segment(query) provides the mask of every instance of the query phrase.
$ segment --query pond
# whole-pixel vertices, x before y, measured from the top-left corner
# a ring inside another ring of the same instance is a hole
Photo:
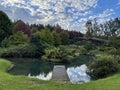
[[[44,80],[50,80],[52,76],[52,72],[54,65],[64,65],[66,66],[66,70],[69,78],[72,83],[84,82],[88,82],[90,81],[90,77],[86,74],[87,66],[87,65],[89,62],[90,61],[94,59],[92,58],[94,57],[90,56],[81,55],[81,56],[75,59],[74,62],[70,63],[72,64],[65,63],[67,64],[63,63],[57,63],[47,62],[43,62],[42,60],[34,58],[9,58],[8,60],[12,61],[14,64],[15,65],[13,69],[9,71],[10,74],[17,75],[24,75],[32,78],[36,78]]]

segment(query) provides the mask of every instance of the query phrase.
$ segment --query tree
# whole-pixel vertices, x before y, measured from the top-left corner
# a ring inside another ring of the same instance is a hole
[[[47,28],[46,28],[42,30],[41,29],[40,35],[42,44],[44,45],[49,44],[50,45],[54,45],[54,37],[52,32]]]
[[[60,35],[61,41],[63,46],[64,45],[68,45],[69,43],[69,36],[67,32],[61,32]]]
[[[4,38],[5,40],[5,38],[10,36],[12,33],[12,28],[11,30],[12,26],[12,23],[8,16],[2,11],[0,11],[0,44]]]
[[[73,31],[68,31],[69,35],[69,39],[75,39],[81,37],[83,37],[83,34],[81,32]]]
[[[30,43],[33,44],[37,46],[41,45],[41,35],[40,37],[41,33],[39,32],[37,32],[33,34],[30,39]]]
[[[114,18],[116,19],[111,19],[104,24],[104,28],[105,28],[104,32],[107,38],[108,36],[108,38],[114,36],[119,36],[120,34],[120,19],[118,18]]]
[[[93,20],[95,21],[93,22],[90,20],[86,22],[86,26],[88,30],[87,31],[86,35],[88,38],[93,37],[105,37],[107,39],[114,36],[116,37],[120,36],[120,18],[117,18],[113,19],[109,19],[111,20],[104,22],[106,23],[100,24],[95,20],[97,19]]]
[[[30,39],[30,43],[32,47],[33,45],[36,55],[38,55],[38,56],[42,54],[43,54],[44,49],[42,45],[42,42],[40,34],[41,36],[41,32],[37,32],[33,34],[32,34]]]
[[[56,46],[61,45],[61,38],[59,34],[55,32],[53,32],[54,40],[54,45]]]
[[[47,28],[51,31],[55,30],[54,29],[54,27],[49,24],[44,27]]]
[[[23,33],[26,34],[29,38],[31,34],[31,32],[28,26],[21,20],[19,20],[15,25],[13,28],[13,32],[15,33],[19,31],[25,32]]]
[[[87,39],[91,38],[93,33],[92,25],[92,21],[90,20],[88,20],[85,25],[87,29],[86,35],[85,35]]]
[[[56,33],[60,33],[64,31],[63,30],[58,24],[54,27],[54,30]]]
[[[34,33],[37,31],[42,31],[40,30],[44,29],[44,25],[40,24],[32,24],[31,23],[30,28],[33,34]]]

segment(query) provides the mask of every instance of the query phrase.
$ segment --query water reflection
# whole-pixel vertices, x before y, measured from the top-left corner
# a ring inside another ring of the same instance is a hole
[[[91,76],[87,75],[86,70],[87,72],[87,67],[84,63],[83,65],[77,67],[73,67],[67,68],[67,72],[70,80],[72,83],[78,83],[85,82],[89,82],[90,81],[90,77]]]
[[[33,58],[8,58],[8,60],[12,61],[14,63],[15,67],[11,70],[9,72],[10,74],[17,75],[23,75],[28,76],[34,78],[36,78],[44,80],[50,80],[52,76],[52,72],[51,72],[53,69],[54,65],[60,64],[60,63],[44,62],[45,61],[43,61],[38,58],[37,59]],[[81,56],[75,59],[74,62],[70,63],[62,63],[61,64],[61,65],[65,65],[67,70],[67,72],[71,82],[74,83],[81,82],[85,81],[83,82],[87,82],[91,79],[90,78],[86,73],[87,67],[85,64],[86,64],[90,61],[93,60],[94,57],[90,56],[82,55]]]
[[[28,74],[28,77],[41,79],[42,80],[50,80],[52,76],[52,72],[50,72],[46,75],[45,73],[41,73],[41,74],[35,76],[30,74]]]
[[[84,63],[83,65],[76,67],[71,67],[67,68],[67,73],[69,78],[72,83],[78,83],[85,82],[89,82],[90,81],[90,77],[91,76],[87,75],[86,70],[87,72],[87,67]],[[49,74],[42,73],[38,75],[35,76],[35,75],[28,74],[28,77],[41,79],[42,80],[50,80],[52,77],[52,72],[47,73]]]

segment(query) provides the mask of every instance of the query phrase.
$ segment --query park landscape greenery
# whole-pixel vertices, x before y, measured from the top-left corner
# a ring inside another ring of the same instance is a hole
[[[25,23],[21,20],[19,20],[12,22],[6,14],[2,11],[0,11],[0,56],[1,58],[16,57],[20,58],[23,57],[29,57],[34,58],[32,57],[40,58],[45,61],[47,62],[68,63],[73,63],[75,58],[79,57],[81,55],[89,55],[94,56],[94,60],[90,62],[89,63],[88,67],[89,67],[88,73],[92,78],[94,80],[102,78],[106,78],[100,80],[94,81],[86,84],[80,85],[74,85],[67,83],[63,86],[64,83],[57,82],[56,84],[52,81],[43,81],[33,80],[28,78],[24,76],[13,76],[6,73],[5,71],[8,66],[10,66],[10,62],[0,59],[0,73],[1,77],[0,82],[0,89],[3,90],[7,90],[9,87],[9,90],[19,90],[19,88],[23,86],[23,90],[29,90],[35,88],[34,90],[38,90],[39,88],[48,90],[48,87],[52,90],[59,88],[61,90],[65,90],[69,89],[71,90],[76,89],[76,90],[80,88],[83,90],[88,90],[87,87],[90,90],[102,90],[100,89],[107,90],[105,89],[117,90],[120,88],[118,84],[120,83],[119,81],[120,63],[120,31],[120,18],[118,17],[105,22],[106,23],[99,24],[96,19],[94,20],[88,20],[85,25],[86,27],[87,32],[84,34],[80,33],[82,32],[63,30],[58,24],[54,26],[49,25],[35,24],[27,24]],[[15,87],[12,87],[11,84],[13,83],[16,82]],[[12,78],[16,78],[16,80],[12,80]],[[8,84],[8,87],[5,87],[6,84]],[[53,86],[55,87],[49,87],[49,85]],[[18,81],[23,81],[23,85],[21,82]],[[6,83],[8,82],[13,82],[11,83]],[[103,85],[102,83],[106,83]],[[41,83],[41,85],[39,84],[37,83]],[[93,86],[96,85],[96,87]],[[33,84],[32,86],[30,85]]]

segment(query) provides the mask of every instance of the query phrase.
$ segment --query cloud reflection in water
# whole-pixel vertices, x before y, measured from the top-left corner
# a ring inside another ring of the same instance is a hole
[[[86,70],[87,72],[87,67],[84,63],[83,65],[77,67],[73,67],[67,68],[67,72],[70,80],[72,83],[87,82],[91,81],[90,80],[90,76],[88,74],[87,76]]]
[[[87,67],[84,63],[83,65],[75,67],[71,67],[67,68],[67,73],[69,78],[72,83],[78,83],[85,82],[89,82],[90,81],[90,77],[91,76],[87,75],[86,70],[87,72]],[[41,79],[42,80],[50,80],[52,77],[52,72],[50,72],[46,75],[45,73],[42,73],[36,76],[31,76],[31,74],[28,75],[28,77]]]
[[[50,80],[52,76],[52,72],[50,72],[46,75],[45,73],[42,73],[36,76],[31,76],[31,74],[28,74],[28,77],[41,79],[42,80]]]

